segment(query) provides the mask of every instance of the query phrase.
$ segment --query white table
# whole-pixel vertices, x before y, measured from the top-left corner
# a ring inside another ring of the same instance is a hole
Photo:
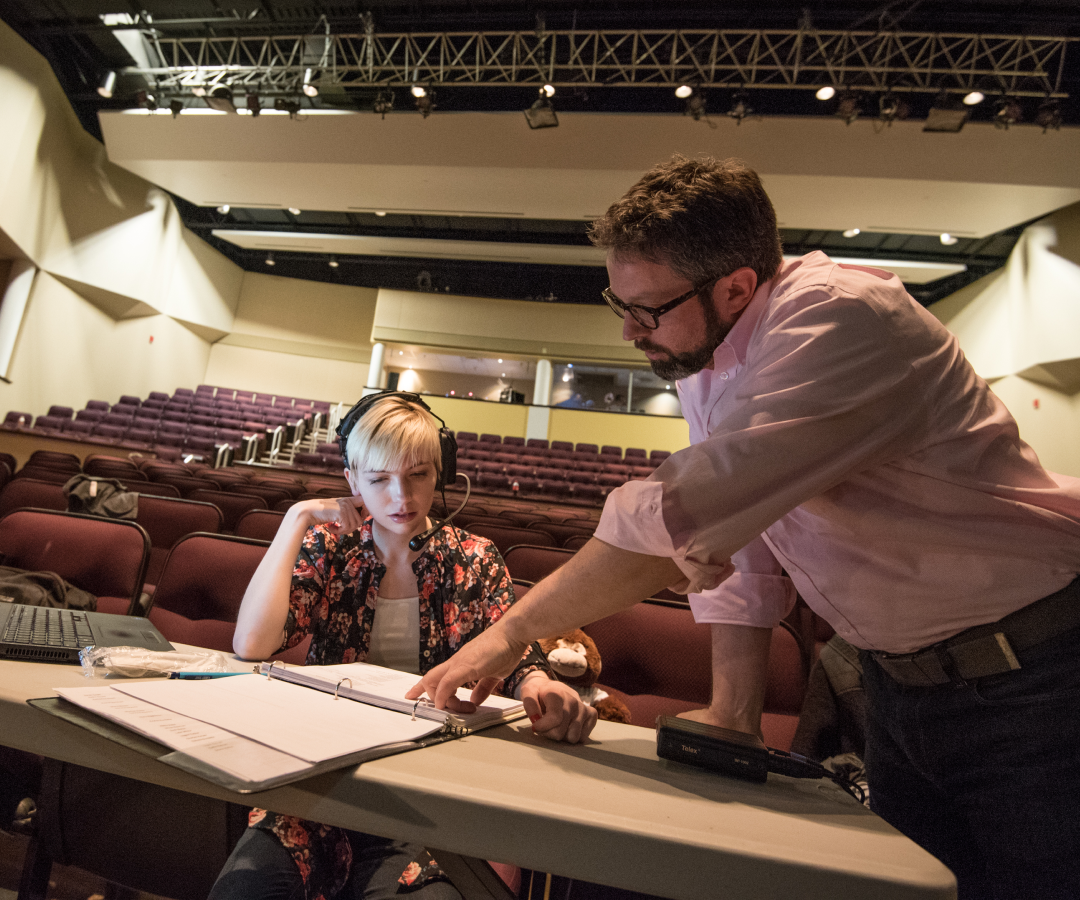
[[[425,846],[682,900],[701,898],[890,900],[955,897],[955,879],[943,865],[832,784],[773,776],[763,785],[741,782],[657,759],[653,731],[600,721],[587,746],[569,746],[534,737],[527,723],[503,726],[444,744],[375,761],[255,795],[237,795],[27,705],[26,699],[50,696],[54,687],[91,683],[73,666],[0,661],[0,744],[153,783],[394,838],[418,842]]]

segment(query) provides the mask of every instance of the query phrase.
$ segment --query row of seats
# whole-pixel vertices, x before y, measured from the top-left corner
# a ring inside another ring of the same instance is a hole
[[[582,453],[614,459],[625,459],[637,465],[637,460],[653,460],[654,467],[670,455],[670,451],[654,450],[649,454],[644,448],[623,448],[612,445],[599,446],[593,443],[561,441],[550,441],[542,439],[527,439],[515,436],[499,436],[494,434],[460,431],[455,434],[459,449],[499,450],[503,452],[529,452],[550,458],[568,458],[565,454]]]

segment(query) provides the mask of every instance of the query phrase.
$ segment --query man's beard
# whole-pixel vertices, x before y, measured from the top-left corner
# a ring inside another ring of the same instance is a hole
[[[695,349],[682,353],[675,354],[667,348],[653,343],[646,338],[639,339],[634,342],[636,349],[667,353],[668,357],[650,360],[651,369],[657,376],[666,380],[681,380],[699,372],[710,363],[716,350],[730,331],[730,327],[721,323],[713,306],[703,298],[699,298],[703,310],[705,322],[705,336],[701,344]]]

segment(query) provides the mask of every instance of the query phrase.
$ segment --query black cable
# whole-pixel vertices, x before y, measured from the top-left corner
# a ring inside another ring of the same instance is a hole
[[[799,754],[769,748],[768,771],[796,778],[826,779],[831,780],[861,804],[865,804],[866,798],[861,785],[841,774],[831,771],[819,763]]]

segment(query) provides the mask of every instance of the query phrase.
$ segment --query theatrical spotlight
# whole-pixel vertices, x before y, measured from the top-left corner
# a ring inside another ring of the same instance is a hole
[[[281,98],[276,98],[274,106],[277,111],[286,111],[291,119],[295,119],[300,110],[300,103],[294,100],[292,101]]]
[[[849,126],[857,119],[861,112],[861,102],[859,97],[855,94],[851,92],[845,92],[840,97],[834,114],[845,122]]]
[[[836,93],[836,89],[831,85],[824,85],[815,92],[815,97],[820,101],[827,101],[833,98]]]
[[[108,99],[112,97],[116,82],[117,76],[115,71],[110,71],[106,73],[97,89],[98,94],[102,97]]]
[[[318,96],[319,92],[318,87],[312,83],[313,79],[313,68],[307,68],[304,74],[302,88],[303,93],[310,98]]]
[[[546,93],[545,87],[539,90],[539,96],[532,106],[523,111],[530,129],[557,127],[559,123],[556,113]]]
[[[156,99],[153,94],[145,90],[141,90],[136,93],[136,101],[139,106],[151,111],[156,110],[157,106]]]
[[[879,120],[889,125],[894,121],[907,119],[910,114],[910,107],[908,103],[893,93],[886,93],[879,98]]]
[[[393,111],[394,101],[394,95],[392,91],[379,91],[373,103],[373,112],[381,115],[383,119],[389,111]]]
[[[328,267],[335,269],[339,267],[339,263],[335,256],[330,256],[328,262]]]
[[[1005,98],[998,102],[994,118],[994,123],[996,127],[1003,129],[1007,129],[1012,125],[1016,124],[1022,120],[1023,116],[1023,112],[1019,102],[1014,99],[1009,98]]]
[[[733,97],[733,106],[728,110],[727,115],[735,120],[738,126],[749,115],[754,111],[749,104],[749,95],[745,92],[739,91]]]
[[[416,98],[421,98],[427,95],[427,88],[421,84],[414,84],[411,89],[412,95]]]
[[[233,92],[228,86],[222,85],[218,85],[211,90],[206,98],[207,105],[211,108],[225,113],[236,114],[236,109],[233,102]]]
[[[273,267],[276,263],[272,252],[268,251],[266,257],[264,261],[266,266]]]
[[[416,97],[415,104],[417,110],[423,118],[427,118],[436,106],[434,101],[435,95],[433,91],[426,90],[423,94]]]
[[[684,83],[678,86],[675,91],[675,96],[679,99],[685,100],[690,97],[694,90],[692,86]]]
[[[169,108],[173,118],[175,119],[182,111],[185,107],[183,102],[178,99],[172,99],[169,104]]]
[[[942,91],[936,98],[932,107],[929,111],[926,121],[922,130],[926,132],[945,132],[956,133],[962,129],[968,117],[968,112],[956,99],[946,91]]]
[[[261,103],[257,93],[248,93],[246,96],[246,105],[252,117],[258,117],[261,112]]]
[[[1059,101],[1054,100],[1046,100],[1039,107],[1034,120],[1035,124],[1043,128],[1044,133],[1048,130],[1060,130],[1062,123],[1062,115]]]

